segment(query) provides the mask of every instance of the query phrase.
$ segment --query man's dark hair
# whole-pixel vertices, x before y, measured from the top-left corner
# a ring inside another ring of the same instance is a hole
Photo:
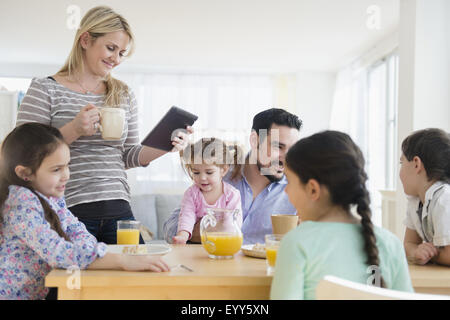
[[[273,124],[282,126],[286,126],[290,128],[294,128],[300,130],[302,125],[302,121],[295,115],[283,109],[276,108],[272,108],[261,112],[254,116],[253,121],[252,130],[255,130],[257,134],[263,129],[270,130]]]

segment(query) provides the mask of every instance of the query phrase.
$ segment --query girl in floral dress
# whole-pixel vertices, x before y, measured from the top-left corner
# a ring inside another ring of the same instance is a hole
[[[70,151],[59,130],[47,125],[35,123],[26,123],[14,129],[4,140],[1,147],[0,208],[0,299],[44,299],[50,290],[44,286],[45,277],[52,268],[107,269],[119,269],[132,271],[147,270],[158,272],[170,270],[162,259],[149,256],[130,256],[108,253],[106,244],[97,241],[67,208],[63,197],[66,184],[69,178]]]

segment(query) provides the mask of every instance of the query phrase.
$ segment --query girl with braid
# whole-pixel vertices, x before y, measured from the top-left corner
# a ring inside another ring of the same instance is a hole
[[[406,257],[400,240],[390,232],[372,225],[369,194],[366,188],[367,175],[364,170],[364,159],[360,150],[347,134],[334,131],[325,131],[300,140],[290,149],[286,158],[286,173],[288,184],[285,190],[296,209],[302,222],[298,227],[286,234],[282,240],[278,253],[271,291],[271,299],[315,299],[316,286],[325,275],[332,275],[352,281],[397,290],[413,292]]]

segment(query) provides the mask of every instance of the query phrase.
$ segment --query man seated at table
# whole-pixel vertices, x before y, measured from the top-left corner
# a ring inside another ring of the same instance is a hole
[[[250,143],[251,149],[246,158],[246,162],[238,178],[233,180],[227,175],[224,180],[240,190],[243,214],[242,230],[244,238],[244,244],[264,243],[264,235],[272,233],[271,214],[296,214],[296,210],[292,205],[284,192],[287,182],[284,172],[285,157],[290,147],[299,140],[299,132],[302,125],[302,121],[297,116],[282,109],[273,108],[258,113],[253,119],[252,130],[250,136]],[[180,209],[175,209],[163,227],[166,241],[170,243],[176,234]],[[200,243],[199,222],[197,222],[192,233],[191,243]]]

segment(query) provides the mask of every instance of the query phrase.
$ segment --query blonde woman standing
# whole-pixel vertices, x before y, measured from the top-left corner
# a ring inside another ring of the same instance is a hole
[[[19,108],[17,125],[29,122],[38,122],[50,125],[59,129],[70,148],[71,158],[70,168],[71,176],[66,186],[66,201],[70,210],[99,241],[111,244],[116,244],[117,220],[134,220],[129,203],[130,199],[130,191],[125,170],[131,168],[148,165],[153,160],[163,155],[163,151],[139,145],[137,105],[134,94],[126,84],[112,77],[110,72],[132,53],[134,48],[134,37],[127,20],[108,7],[102,6],[90,9],[80,22],[80,26],[76,34],[71,52],[64,66],[53,76],[42,78],[34,78]],[[123,108],[126,116],[124,132],[120,140],[103,140],[97,127],[100,120],[99,108],[105,106]],[[186,148],[188,134],[193,133],[192,128],[188,127],[187,134],[181,133],[173,141],[173,152]]]

